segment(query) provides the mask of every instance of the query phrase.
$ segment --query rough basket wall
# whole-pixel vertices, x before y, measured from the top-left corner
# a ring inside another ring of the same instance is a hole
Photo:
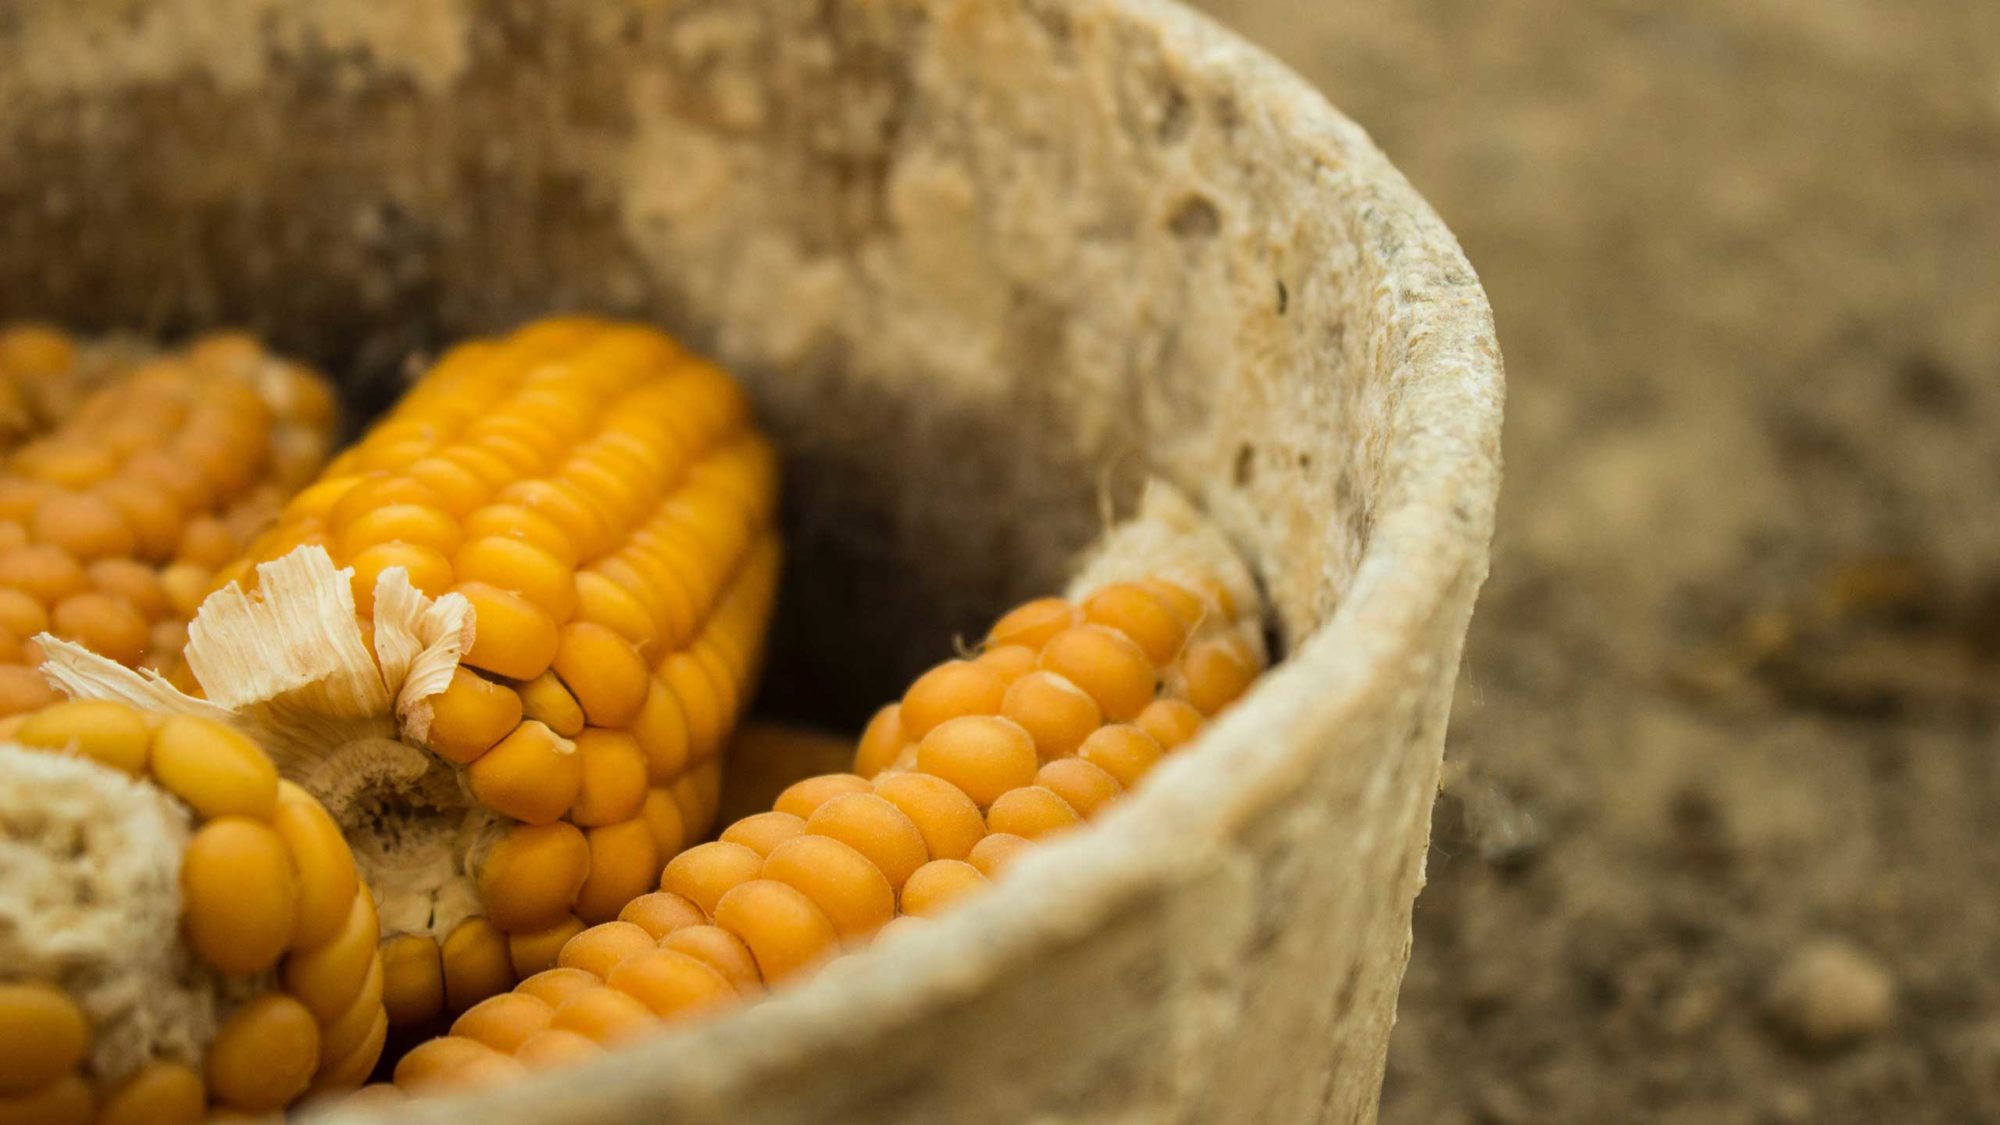
[[[922,934],[842,963],[788,996],[593,1068],[472,1103],[409,1110],[407,1119],[621,1121],[640,1103],[669,1120],[1368,1120],[1409,934],[1457,649],[1483,569],[1496,478],[1500,364],[1483,295],[1451,237],[1361,133],[1286,71],[1175,5],[1147,0],[734,0],[730,3],[441,0],[386,6],[322,0],[73,0],[0,20],[0,315],[167,330],[232,320],[354,372],[357,401],[386,398],[404,352],[557,307],[596,307],[657,318],[746,373],[791,458],[787,521],[795,559],[766,700],[777,711],[854,719],[1006,598],[1057,586],[1069,555],[1151,474],[1194,493],[1246,551],[1271,594],[1285,668],[1103,829],[1048,850],[988,899]]]

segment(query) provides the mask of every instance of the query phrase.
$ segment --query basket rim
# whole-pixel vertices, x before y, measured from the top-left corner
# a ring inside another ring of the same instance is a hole
[[[1055,940],[1083,935],[1107,915],[1198,873],[1207,854],[1313,766],[1337,729],[1368,707],[1398,663],[1421,653],[1439,618],[1465,604],[1485,577],[1497,489],[1504,372],[1485,295],[1453,234],[1364,131],[1294,71],[1222,25],[1174,0],[1075,0],[1068,9],[1147,30],[1196,69],[1244,94],[1242,109],[1279,119],[1296,154],[1361,186],[1360,216],[1379,236],[1366,249],[1390,285],[1378,297],[1379,312],[1406,353],[1390,429],[1401,439],[1383,476],[1389,483],[1348,592],[1330,617],[1185,752],[1166,759],[1134,800],[1117,805],[1092,827],[1031,852],[992,891],[914,931],[899,934],[831,962],[812,978],[722,1017],[674,1029],[586,1063],[489,1090],[370,1110],[331,1109],[325,1121],[457,1121],[490,1111],[502,1119],[558,1118],[582,1108],[685,1098],[690,1104],[716,1104],[734,1086],[767,1080],[816,1052],[853,1041],[858,1028],[898,1026],[976,995],[981,985]],[[926,8],[937,0],[893,0],[900,6]],[[1051,901],[1084,905],[1080,910],[1046,910]]]

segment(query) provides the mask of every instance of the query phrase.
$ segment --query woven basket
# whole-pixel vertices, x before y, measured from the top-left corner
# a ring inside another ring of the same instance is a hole
[[[234,321],[347,371],[361,406],[391,394],[400,356],[557,307],[592,307],[658,319],[745,373],[789,454],[791,567],[766,709],[852,722],[1006,599],[1059,586],[1070,557],[1153,475],[1181,485],[1235,538],[1267,587],[1281,668],[1102,825],[1041,850],[985,898],[894,946],[845,959],[761,1005],[511,1089],[403,1108],[393,1120],[511,1122],[1343,1121],[1372,1119],[1425,853],[1448,703],[1470,606],[1485,571],[1497,468],[1502,368],[1482,290],[1451,236],[1365,137],[1297,78],[1219,29],[1164,0],[450,0],[371,5],[334,0],[74,0],[22,9],[0,25],[0,313],[51,316],[75,325],[168,331]]]

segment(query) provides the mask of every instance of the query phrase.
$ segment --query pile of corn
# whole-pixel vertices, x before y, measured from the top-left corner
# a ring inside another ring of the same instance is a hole
[[[52,703],[58,696],[37,672],[40,633],[72,640],[127,666],[166,668],[178,657],[190,619],[213,578],[324,460],[333,436],[335,404],[326,382],[304,367],[270,356],[248,337],[218,334],[198,341],[179,353],[155,354],[126,345],[83,346],[52,329],[21,327],[0,332],[0,507],[0,717]]]
[[[362,1085],[397,1026],[448,1031],[383,1064],[370,1098],[440,1093],[560,1063],[755,995],[977,893],[1026,850],[1101,813],[1246,690],[1263,667],[1254,594],[1235,563],[1154,535],[1108,570],[1001,616],[976,652],[932,668],[866,726],[850,772],[809,777],[711,839],[727,741],[754,688],[777,583],[776,458],[733,380],[647,327],[567,317],[454,348],[378,424],[319,473],[334,413],[323,383],[238,336],[212,337],[172,356],[82,362],[92,350],[41,329],[0,332],[0,641],[13,665],[0,669],[0,780],[79,791],[74,816],[0,803],[0,839],[42,883],[1,874],[0,1120],[192,1121],[222,1109],[261,1113]],[[77,941],[35,943],[62,885]]]
[[[465,598],[478,626],[445,690],[428,701],[432,717],[422,743],[492,818],[449,859],[471,877],[476,913],[438,913],[431,901],[385,912],[386,1000],[393,1024],[413,1024],[465,1007],[550,964],[564,941],[650,887],[665,860],[707,833],[720,794],[720,750],[751,689],[777,584],[776,457],[750,423],[747,401],[731,378],[649,329],[577,319],[543,321],[502,340],[456,347],[360,442],[337,457],[222,578],[255,588],[257,564],[315,545],[349,570],[355,612],[367,619],[383,572],[399,567],[423,594]]]
[[[756,995],[896,928],[915,925],[983,888],[1036,842],[1079,826],[1117,800],[1246,690],[1261,668],[1257,652],[1237,629],[1233,599],[1221,584],[1153,580],[1106,585],[1079,603],[1051,597],[1020,606],[995,623],[977,656],[938,664],[874,717],[860,740],[853,772],[814,776],[787,787],[769,811],[748,816],[666,863],[657,891],[630,900],[613,921],[584,930],[562,946],[555,965],[458,1016],[448,1035],[419,1044],[397,1062],[393,1083],[405,1094],[439,1093],[586,1058],[668,1023]]]

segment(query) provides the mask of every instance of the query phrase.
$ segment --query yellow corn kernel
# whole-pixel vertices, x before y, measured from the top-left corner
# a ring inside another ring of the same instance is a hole
[[[691,654],[680,652],[671,655],[662,662],[658,673],[664,685],[672,690],[679,702],[687,724],[691,761],[711,760],[719,750],[727,725],[711,674]]]
[[[803,835],[781,842],[766,856],[762,878],[782,883],[802,893],[825,915],[843,941],[857,942],[888,922],[895,914],[896,896],[887,879],[869,858],[837,839],[821,835]]]
[[[934,667],[914,681],[902,699],[900,717],[905,739],[920,740],[930,731],[946,721],[963,716],[994,715],[1000,712],[1007,685],[1000,675],[989,667],[971,661],[955,660]]]
[[[358,892],[339,931],[322,946],[295,952],[284,960],[279,976],[286,992],[301,1001],[320,1021],[331,1022],[348,1009],[356,996],[363,992],[372,967],[378,960],[379,927],[371,894],[364,888]]]
[[[554,1007],[539,998],[516,991],[492,996],[470,1007],[453,1022],[450,1031],[453,1036],[472,1039],[505,1054],[511,1054],[531,1036],[549,1026],[554,1014]]]
[[[1127,789],[1135,785],[1164,754],[1158,742],[1136,726],[1116,724],[1103,727],[1090,736],[1077,751],[1078,756],[1102,768]]]
[[[449,1035],[425,1041],[410,1049],[398,1062],[394,1070],[394,1080],[398,1086],[411,1093],[419,1093],[434,1089],[440,1081],[464,1065],[497,1055],[493,1048],[477,1040],[456,1035]]]
[[[602,980],[625,958],[639,951],[655,949],[655,938],[641,927],[628,922],[612,921],[589,927],[565,944],[558,957],[558,967],[583,969]]]
[[[207,822],[189,841],[183,855],[180,881],[184,903],[184,928],[195,951],[221,971],[236,976],[250,976],[272,967],[286,950],[297,923],[298,885],[283,838],[266,823],[239,816],[223,816]]]
[[[872,787],[868,780],[856,774],[823,774],[806,778],[793,784],[780,793],[773,805],[774,810],[802,818],[808,817],[827,801],[844,794],[870,792]]]
[[[556,1008],[549,1030],[569,1030],[601,1045],[610,1045],[631,1040],[654,1029],[657,1025],[649,1009],[631,996],[605,985],[600,985],[571,997]]]
[[[980,807],[985,808],[1006,791],[1030,783],[1039,763],[1035,743],[1026,729],[1009,719],[985,716],[968,716],[949,720],[926,735],[917,747],[917,768],[921,772],[942,778],[961,789]]]
[[[516,687],[520,713],[545,725],[562,737],[575,738],[586,726],[584,711],[552,670]]]
[[[559,1006],[575,995],[599,986],[601,979],[581,969],[565,968],[553,968],[542,971],[522,980],[516,991],[537,998],[554,1007]]]
[[[590,828],[586,833],[590,849],[590,870],[578,892],[573,908],[579,917],[590,924],[614,919],[623,905],[651,888],[661,868],[662,860],[648,827],[642,820],[632,819],[617,823]]]
[[[607,976],[606,983],[612,988],[640,1002],[658,1019],[671,1019],[726,1003],[738,993],[735,987],[709,964],[676,950],[651,948],[626,957]]]
[[[321,1021],[320,1073],[315,1080],[316,1087],[324,1088],[334,1082],[328,1072],[340,1067],[372,1037],[375,1024],[386,1019],[384,1003],[387,977],[379,951],[371,960],[362,986],[345,1011],[330,1021]]]
[[[454,589],[472,604],[476,622],[474,643],[462,659],[464,664],[511,679],[530,680],[547,670],[555,657],[558,643],[557,624],[544,611],[519,595],[485,583],[461,583]]]
[[[965,861],[939,859],[925,864],[911,875],[900,896],[901,908],[905,914],[920,917],[934,917],[959,900],[984,888],[988,883],[987,877],[976,867]]]
[[[214,721],[188,716],[173,716],[163,720],[152,738],[151,767],[154,777],[173,794],[190,805],[203,818],[237,815],[267,821],[275,808],[278,789],[278,773],[264,752],[249,738]]]
[[[445,1005],[448,1011],[462,1011],[484,998],[506,990],[516,981],[505,935],[487,919],[474,916],[458,924],[440,945],[440,960],[444,981]]]
[[[176,562],[160,570],[160,580],[175,615],[183,620],[193,618],[208,592],[212,572],[207,568],[192,563]]]
[[[730,889],[718,902],[714,913],[716,925],[737,935],[751,951],[763,981],[768,985],[807,968],[837,948],[838,936],[832,921],[806,894],[785,883],[763,878],[751,880]]]
[[[311,1083],[319,1058],[319,1031],[311,1012],[294,998],[278,993],[265,993],[247,1003],[226,1021],[209,1046],[205,1061],[205,1075],[212,1100],[230,1108],[253,1112],[278,1111],[303,1094]]]
[[[1060,675],[1046,671],[1035,671],[1022,676],[1008,688],[999,713],[1024,728],[1033,740],[1037,754],[1045,760],[1072,755],[1087,736],[1104,723],[1102,711],[1090,695]]]
[[[1152,736],[1166,751],[1190,741],[1200,730],[1206,720],[1203,714],[1189,703],[1177,699],[1161,698],[1151,702],[1132,723]]]
[[[612,730],[588,728],[575,737],[576,755],[581,761],[581,783],[568,819],[579,826],[589,827],[631,821],[638,817],[647,794],[647,762],[636,741],[631,735]]]
[[[0,584],[28,595],[41,605],[49,606],[75,594],[85,592],[89,587],[87,574],[74,558],[61,548],[45,544],[33,544],[0,552]]]
[[[986,833],[986,826],[978,806],[958,787],[939,777],[921,773],[899,772],[878,776],[873,784],[873,792],[904,813],[918,828],[930,858],[963,859]]]
[[[577,488],[562,482],[543,479],[518,480],[500,491],[497,498],[500,502],[514,504],[540,515],[561,529],[582,560],[594,559],[604,554],[611,544],[611,533],[604,518]]]
[[[602,1053],[603,1048],[593,1040],[571,1030],[551,1028],[532,1034],[516,1049],[514,1058],[531,1071],[557,1068],[585,1061]]]
[[[104,558],[90,564],[85,570],[95,590],[125,601],[149,621],[156,621],[167,616],[171,608],[157,574],[152,568],[129,558]]]
[[[684,953],[709,965],[722,975],[742,994],[753,995],[763,992],[763,983],[755,960],[747,945],[735,934],[712,923],[676,929],[660,940],[660,947]]]
[[[0,983],[0,1096],[22,1095],[52,1083],[73,1071],[82,1060],[89,1041],[89,1027],[84,1015],[67,994],[55,986],[38,982]]]
[[[630,728],[647,760],[649,781],[656,785],[678,778],[687,768],[690,750],[688,726],[678,698],[670,688],[656,679],[648,684],[646,699]]]
[[[481,901],[494,925],[507,932],[529,931],[553,925],[567,915],[589,871],[590,851],[586,837],[574,825],[558,822],[542,825],[523,824],[511,828],[486,855],[476,874]]]
[[[656,940],[680,928],[707,923],[706,915],[691,901],[679,895],[665,892],[653,892],[633,898],[620,911],[618,920],[632,923],[646,930]]]
[[[527,720],[516,727],[513,732],[467,767],[467,780],[474,797],[487,807],[531,825],[546,825],[559,819],[574,803],[583,781],[583,763],[573,744],[537,722]]]
[[[893,804],[873,793],[856,793],[835,797],[819,806],[807,821],[807,833],[828,836],[848,845],[869,859],[898,891],[911,873],[930,858],[921,832],[913,821]]]
[[[201,1076],[185,1066],[173,1062],[155,1061],[143,1065],[107,1096],[97,1108],[96,1125],[198,1125],[203,1121],[206,1096]]]
[[[50,492],[43,495],[30,518],[28,531],[34,541],[52,545],[83,561],[131,556],[138,546],[135,534],[116,505],[98,495],[87,493]]]
[[[355,553],[346,563],[353,568],[352,589],[358,614],[367,615],[373,612],[375,591],[382,573],[392,568],[401,568],[415,588],[435,598],[451,589],[457,575],[449,558],[432,547],[398,540],[374,544]]]
[[[145,657],[151,637],[150,628],[144,617],[122,599],[94,591],[85,591],[65,597],[51,609],[52,630],[56,635],[76,642],[107,658],[134,667]]]
[[[236,556],[238,545],[236,539],[224,522],[211,515],[195,516],[183,527],[175,554],[177,559],[214,569],[227,565]]]
[[[350,850],[339,828],[320,803],[290,782],[280,781],[278,803],[270,824],[284,842],[295,870],[298,892],[295,925],[287,945],[294,949],[313,949],[332,939],[344,924],[360,886]]]
[[[452,557],[459,547],[462,534],[456,520],[439,507],[417,503],[393,503],[372,508],[344,523],[339,521],[339,505],[330,524],[335,528],[338,557],[350,560],[372,546],[391,542],[400,542],[428,548],[445,557]]]
[[[1036,773],[1035,783],[1059,796],[1084,819],[1092,817],[1104,806],[1122,793],[1123,787],[1112,775],[1088,760],[1072,757],[1048,762]]]
[[[721,841],[743,845],[763,856],[768,857],[773,848],[784,841],[801,834],[805,831],[805,821],[801,816],[789,811],[769,811],[742,818],[723,831],[719,837]]]
[[[575,572],[574,583],[577,598],[576,619],[606,627],[623,637],[645,658],[657,654],[661,644],[660,634],[652,615],[638,598],[602,573],[587,570]]]
[[[865,778],[873,778],[896,761],[910,741],[903,730],[900,716],[901,704],[889,704],[878,710],[872,717],[859,740],[855,756],[854,773]]]
[[[466,765],[473,763],[519,726],[523,713],[522,699],[513,691],[461,666],[454,670],[446,690],[430,698],[432,720],[426,744],[433,753],[455,764]]]
[[[379,954],[384,976],[383,1003],[390,1021],[401,1027],[427,1021],[437,1016],[443,1009],[444,997],[443,971],[438,943],[427,935],[401,934],[385,939],[381,944]]]
[[[690,840],[691,834],[679,806],[667,790],[656,787],[648,790],[641,809],[641,819],[652,836],[658,853],[662,857],[677,855]]]
[[[987,815],[987,823],[992,832],[1016,835],[1032,840],[1075,827],[1083,822],[1081,816],[1060,795],[1046,788],[1032,785],[1010,790],[994,801]]]
[[[442,509],[462,519],[479,507],[491,494],[490,488],[478,475],[463,465],[439,456],[425,456],[412,461],[403,472],[410,479],[429,489]]]
[[[542,515],[516,504],[489,504],[471,513],[465,521],[464,534],[469,541],[487,538],[508,538],[528,544],[572,570],[578,565],[577,548],[560,526]]]
[[[1162,599],[1139,583],[1120,583],[1105,587],[1086,599],[1081,607],[1084,620],[1116,630],[1136,642],[1155,666],[1163,666],[1177,657],[1186,641],[1191,623]]]
[[[1000,676],[1002,682],[1010,685],[1016,680],[1038,668],[1039,650],[1018,644],[990,646],[976,658],[976,663],[993,671]]]
[[[1052,639],[1075,623],[1078,615],[1075,606],[1060,598],[1044,598],[1025,603],[1002,616],[989,631],[987,641],[990,646],[1021,645],[1038,651]]]
[[[577,622],[563,627],[552,667],[578,701],[591,724],[604,727],[621,727],[631,722],[644,703],[650,682],[648,669],[630,642],[609,628],[588,622]]]
[[[1177,671],[1177,690],[1188,703],[1205,716],[1213,716],[1240,697],[1257,675],[1257,666],[1241,641],[1233,636],[1203,641],[1191,646],[1180,662]]]
[[[740,844],[718,841],[687,849],[668,862],[660,876],[659,890],[684,896],[711,916],[720,897],[735,886],[760,876],[764,858],[751,849]]]
[[[990,879],[997,879],[1003,870],[1035,847],[1034,842],[1021,837],[1006,833],[990,833],[977,844],[968,855],[966,861]]]
[[[79,1075],[69,1075],[34,1091],[15,1097],[0,1095],[0,1123],[7,1125],[84,1125],[92,1119],[92,1094],[86,1082]]]
[[[0,665],[0,715],[16,715],[48,706],[60,698],[36,668],[19,665]]]
[[[578,599],[574,577],[574,567],[546,549],[522,539],[508,536],[486,536],[464,542],[452,560],[452,568],[460,582],[480,582],[515,593],[540,609],[554,622],[567,622],[577,609]]]
[[[59,750],[70,749],[132,775],[145,772],[152,733],[143,714],[127,706],[110,702],[77,700],[59,703],[30,715],[12,736],[19,744]]]
[[[26,639],[48,629],[49,621],[46,609],[40,601],[22,590],[0,586],[0,624],[20,638]]]
[[[388,1021],[385,1013],[378,1011],[373,1014],[368,1027],[358,1044],[343,1057],[335,1061],[324,1064],[314,1083],[313,1093],[345,1093],[361,1086],[373,1071],[381,1056],[387,1039]]]
[[[555,966],[561,947],[585,928],[585,923],[574,915],[569,915],[553,925],[542,929],[508,934],[509,956],[516,976],[523,979]]]
[[[1153,698],[1158,685],[1157,671],[1143,649],[1124,634],[1098,625],[1072,626],[1048,641],[1042,650],[1041,664],[1044,669],[1059,674],[1090,695],[1109,719],[1122,722],[1136,717]]]

